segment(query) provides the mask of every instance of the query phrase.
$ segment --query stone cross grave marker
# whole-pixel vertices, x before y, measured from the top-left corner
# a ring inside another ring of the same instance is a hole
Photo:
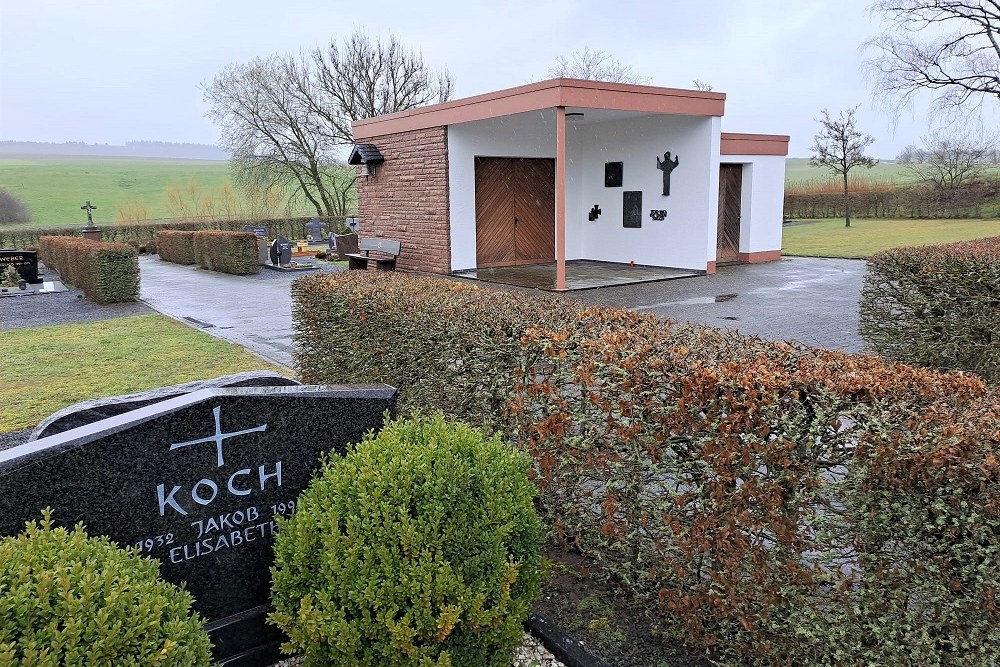
[[[312,218],[309,223],[305,225],[305,229],[310,232],[310,242],[320,243],[324,240],[322,236],[322,231],[327,225],[319,220],[318,218]]]
[[[359,441],[368,430],[381,428],[385,411],[395,411],[395,390],[384,385],[367,386],[280,386],[200,389],[0,452],[0,535],[17,535],[27,520],[40,518],[42,508],[51,507],[57,524],[69,526],[82,521],[90,534],[102,534],[160,560],[163,578],[185,586],[194,597],[214,645],[214,658],[229,667],[263,667],[278,661],[281,633],[264,621],[269,610],[270,574],[277,517],[292,514],[297,498],[310,481],[323,453],[333,450],[343,453],[348,444]]]
[[[92,211],[97,209],[97,207],[92,205],[88,199],[84,206],[80,206],[81,210],[85,210],[87,215],[87,227],[94,227],[92,215]]]

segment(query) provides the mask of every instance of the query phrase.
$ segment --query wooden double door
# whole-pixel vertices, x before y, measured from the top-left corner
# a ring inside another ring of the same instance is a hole
[[[718,231],[717,242],[717,263],[731,263],[739,261],[739,249],[741,218],[742,186],[743,164],[720,164],[719,193]]]
[[[475,181],[477,266],[481,268],[553,262],[555,258],[555,167],[553,159],[476,157],[475,162]]]

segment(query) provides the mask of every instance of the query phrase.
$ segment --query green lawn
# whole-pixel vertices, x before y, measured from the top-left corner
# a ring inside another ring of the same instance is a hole
[[[86,214],[79,208],[88,200],[98,207],[93,216],[97,224],[106,224],[124,220],[155,219],[194,215],[196,209],[202,214],[208,214],[209,203],[221,215],[227,207],[224,186],[229,180],[229,163],[224,161],[169,159],[148,159],[101,157],[32,156],[28,157],[0,157],[0,185],[24,201],[32,213],[31,227],[76,225],[86,223]],[[238,215],[244,214],[246,198],[230,186],[228,210]],[[277,202],[267,211],[260,211],[261,216],[286,213],[284,202]],[[171,191],[184,202],[184,209],[171,201]],[[295,214],[312,212],[305,208],[291,212]]]
[[[790,255],[832,257],[867,257],[876,252],[894,247],[923,245],[981,238],[1000,235],[1000,219],[976,220],[853,219],[850,228],[845,228],[843,218],[821,220],[814,223],[784,227],[783,232],[783,254]]]
[[[87,399],[131,393],[153,388],[251,370],[288,371],[262,361],[241,347],[213,337],[161,315],[146,315],[86,323],[0,331],[0,349],[7,351],[0,369],[0,432],[34,426],[57,410]]]
[[[858,177],[871,180],[882,181],[890,181],[898,183],[911,182],[919,179],[906,165],[887,162],[881,162],[871,169],[858,168],[851,171],[851,178]],[[825,180],[833,178],[829,171],[823,168],[809,166],[809,158],[786,158],[785,186],[795,183],[802,183],[810,181]],[[1000,175],[1000,169],[995,168],[986,171],[995,175]]]

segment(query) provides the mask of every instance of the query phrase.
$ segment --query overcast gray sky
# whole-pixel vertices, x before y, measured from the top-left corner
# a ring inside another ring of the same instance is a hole
[[[649,0],[645,1],[519,0],[449,2],[385,0],[0,0],[0,139],[115,143],[140,139],[214,144],[219,134],[207,118],[199,86],[228,63],[322,44],[362,27],[374,34],[394,33],[421,52],[432,66],[447,65],[455,77],[457,98],[543,79],[555,57],[588,46],[608,51],[659,86],[690,87],[695,77],[728,94],[723,130],[791,134],[790,156],[807,156],[816,130],[814,119],[825,106],[833,111],[859,104],[862,127],[877,138],[872,154],[887,159],[928,132],[925,113],[920,107],[893,128],[889,117],[874,104],[861,72],[861,44],[878,29],[869,12],[870,0]]]

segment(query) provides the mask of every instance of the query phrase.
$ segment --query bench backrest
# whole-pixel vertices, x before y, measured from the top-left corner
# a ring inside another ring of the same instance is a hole
[[[397,256],[401,253],[401,242],[397,240],[393,240],[381,238],[366,238],[359,241],[359,249],[362,251],[375,251]]]

